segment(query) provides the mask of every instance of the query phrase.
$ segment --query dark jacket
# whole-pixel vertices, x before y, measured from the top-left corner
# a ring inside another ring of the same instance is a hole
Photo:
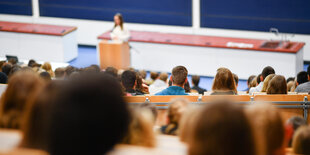
[[[202,88],[198,86],[194,86],[190,89],[196,90],[198,93],[203,95],[205,91],[206,93],[207,90]]]

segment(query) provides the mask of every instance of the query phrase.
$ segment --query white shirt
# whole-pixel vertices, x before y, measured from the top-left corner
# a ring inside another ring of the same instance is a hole
[[[125,26],[123,26],[123,31],[120,26],[117,26],[117,28],[116,26],[110,34],[112,40],[114,37],[117,37],[119,41],[128,42],[128,41],[130,37],[130,33],[128,29],[127,30]]]
[[[253,92],[261,92],[262,88],[263,88],[264,82],[260,82],[259,85],[258,85],[255,87],[250,88],[249,93],[249,95],[253,95]]]
[[[149,87],[149,90],[150,94],[155,94],[167,88],[168,86],[166,85],[168,84],[163,81],[159,79],[156,79],[153,84],[152,83]]]

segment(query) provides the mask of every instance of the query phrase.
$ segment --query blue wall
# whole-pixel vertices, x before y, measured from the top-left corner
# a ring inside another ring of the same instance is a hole
[[[126,22],[140,23],[153,24],[174,25],[185,26],[191,26],[192,20],[191,14],[192,12],[192,0],[39,0],[40,8],[40,15],[43,16],[55,17],[74,18],[82,19],[101,20],[112,21],[114,14],[118,12],[122,13]]]
[[[310,34],[310,0],[201,0],[201,26],[204,27],[216,28],[233,29],[243,30],[264,31],[269,31],[269,27],[274,27],[278,28],[280,32],[299,33],[306,34]]]
[[[32,15],[32,4],[31,0],[0,0],[0,13],[3,14],[7,14],[24,15]]]

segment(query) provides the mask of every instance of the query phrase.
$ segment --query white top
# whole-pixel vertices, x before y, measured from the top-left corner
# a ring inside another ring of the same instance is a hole
[[[112,40],[114,37],[117,37],[118,42],[119,41],[128,42],[128,41],[130,37],[130,32],[123,24],[123,31],[120,26],[115,27],[111,33],[110,34]]]
[[[258,85],[255,87],[250,88],[249,93],[249,95],[253,95],[254,92],[261,92],[262,88],[263,88],[264,82],[260,82],[259,85]]]
[[[166,83],[163,81],[159,79],[156,79],[153,84],[152,83],[149,87],[149,90],[150,94],[155,94],[167,88],[168,87],[167,83]]]

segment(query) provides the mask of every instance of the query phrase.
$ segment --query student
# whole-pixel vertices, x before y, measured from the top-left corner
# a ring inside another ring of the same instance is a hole
[[[307,72],[303,71],[299,72],[297,75],[297,79],[296,84],[297,86],[302,84],[308,82],[308,76]]]
[[[168,75],[167,73],[161,73],[159,76],[149,87],[150,94],[155,94],[167,88],[168,84],[167,85]]]
[[[238,75],[233,73],[233,74],[234,79],[235,83],[237,89],[238,87],[239,80]]]
[[[293,142],[293,153],[303,155],[309,155],[310,153],[310,126],[303,126],[298,129],[294,137]]]
[[[184,114],[187,109],[188,105],[189,105],[189,101],[187,99],[181,98],[176,98],[172,100],[170,106],[169,104],[168,113],[168,124],[164,126],[162,126],[161,131],[163,134],[174,135],[178,135],[179,133],[179,124],[183,114]]]
[[[142,92],[136,91],[137,80],[137,76],[135,71],[127,70],[123,72],[121,76],[121,80],[122,84],[125,89],[125,92],[132,96],[141,95],[145,95]]]
[[[211,95],[236,95],[237,93],[237,91],[235,81],[232,73],[229,69],[225,68],[219,68],[213,82],[212,91]]]
[[[12,69],[12,65],[8,63],[5,63],[2,67],[2,72],[4,73],[9,77],[11,69]]]
[[[149,85],[153,84],[154,81],[158,78],[159,74],[160,73],[154,72],[150,72],[150,78],[145,81],[147,85],[148,84]]]
[[[183,66],[177,66],[173,68],[171,77],[172,85],[162,91],[155,94],[156,95],[188,95],[185,91],[184,86],[187,81],[187,77],[188,73],[187,69]]]
[[[246,108],[246,112],[248,116],[249,120],[252,125],[252,127],[254,130],[256,138],[256,147],[258,152],[256,153],[259,155],[284,155],[285,153],[285,146],[286,148],[285,139],[285,131],[283,121],[280,112],[276,108],[269,104],[261,103],[259,104],[255,104],[250,106]]]
[[[207,91],[207,90],[203,88],[199,87],[200,77],[201,76],[195,75],[193,76],[192,77],[192,83],[193,87],[191,89],[195,90],[200,94],[205,94],[203,93]]]
[[[285,77],[281,75],[277,75],[275,76],[271,79],[267,88],[267,94],[287,94],[287,85]]]
[[[111,39],[117,41],[128,42],[128,41],[130,37],[130,31],[124,26],[124,22],[123,17],[120,13],[117,13],[114,17],[114,26],[112,32],[110,33]]]
[[[0,72],[0,84],[7,84],[8,78],[6,74],[2,72]]]
[[[289,142],[288,147],[292,147],[292,138],[294,137],[294,133],[298,130],[299,127],[303,126],[307,126],[307,122],[304,118],[297,116],[293,116],[295,117],[291,117],[288,121],[287,119],[286,126],[287,127],[288,127],[292,129],[293,130],[292,135],[289,136]]]
[[[52,105],[49,123],[48,146],[49,153],[52,155],[65,154],[83,155],[87,154],[96,155],[102,155],[109,151],[118,143],[123,139],[128,130],[128,126],[130,121],[130,116],[127,104],[123,98],[123,92],[119,81],[108,74],[98,73],[86,75],[82,74],[78,77],[68,81],[60,91],[58,96]]]
[[[296,89],[295,88],[295,92],[299,93],[302,92],[307,92],[307,94],[310,90],[310,82],[305,82],[305,83],[298,85]],[[310,78],[310,64],[307,69],[307,71],[308,81]]]
[[[271,74],[275,74],[275,73],[274,69],[270,66],[268,66],[264,68],[261,74],[262,75],[257,77],[259,81],[258,82],[258,86],[251,88],[250,89],[249,94],[252,95],[254,91],[255,92],[261,92],[262,88],[263,88],[264,82],[263,82],[267,76]]]
[[[107,67],[105,71],[105,73],[109,74],[116,78],[118,77],[118,70],[116,68],[112,67]]]
[[[51,74],[45,71],[43,72],[42,72],[38,75],[46,82],[50,82],[52,79],[51,75],[49,75]]]
[[[65,77],[65,68],[56,68],[55,73],[55,78],[59,80],[63,80]]]
[[[196,121],[194,126],[192,126],[193,129],[191,137],[189,141],[189,155],[255,155],[255,147],[254,136],[252,132],[251,126],[243,109],[238,105],[225,101],[221,102],[216,102],[208,104],[201,109],[197,115]]]
[[[137,77],[136,80],[136,85],[135,90],[140,93],[143,94],[149,94],[149,88],[145,83],[144,85],[143,80],[140,74],[138,73],[140,72],[136,72]]]
[[[269,85],[269,83],[271,80],[275,75],[276,74],[271,74],[267,76],[264,81],[263,87],[261,91],[262,92],[266,92]]]
[[[22,71],[15,73],[9,80],[7,88],[3,94],[0,101],[0,128],[19,129],[21,128],[22,119],[24,116],[24,112],[30,101],[41,91],[44,86],[44,83],[40,77],[36,74],[32,72]]]
[[[41,68],[50,74],[50,77],[55,77],[55,73],[53,72],[51,64],[49,62],[45,62],[41,67]]]

